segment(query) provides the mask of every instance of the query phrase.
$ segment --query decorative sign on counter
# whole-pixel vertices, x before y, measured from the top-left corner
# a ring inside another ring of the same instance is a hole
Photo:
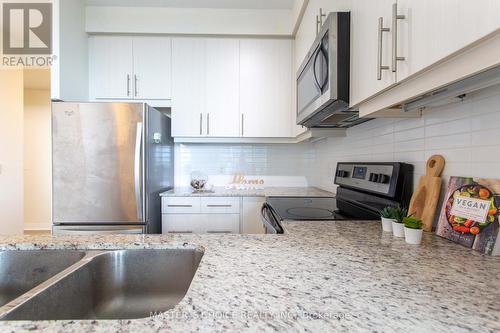
[[[500,239],[499,234],[500,228],[498,207],[500,207],[500,180],[486,179],[478,179],[463,177],[451,177],[439,219],[436,234],[443,237],[486,254],[491,255],[500,255]]]
[[[236,173],[238,174],[234,174],[232,181],[229,183],[228,188],[239,189],[263,189],[265,183],[264,179],[258,178],[249,178],[251,179],[246,178],[245,174],[243,173]]]

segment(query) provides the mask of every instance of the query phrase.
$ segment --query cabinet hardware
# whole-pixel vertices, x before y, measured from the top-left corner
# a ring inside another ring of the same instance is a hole
[[[130,96],[130,74],[127,74],[127,96]]]
[[[193,231],[168,231],[168,233],[176,234],[185,233],[193,233]]]
[[[138,95],[138,79],[137,75],[134,74],[134,96],[137,97]]]
[[[211,114],[207,113],[207,135],[211,134],[210,133],[210,115]]]
[[[207,231],[207,233],[222,234],[229,234],[232,232],[230,231]]]
[[[323,18],[327,17],[326,16],[325,12],[324,14],[321,7],[319,10],[319,12],[320,26],[320,31],[322,26],[323,26]]]
[[[180,205],[170,204],[166,206],[171,207],[184,207],[182,208],[194,207],[191,205]]]
[[[200,115],[200,129],[199,134],[202,135],[202,128],[203,116],[201,112]]]
[[[397,4],[398,3],[394,3],[392,7],[392,62],[392,72],[396,72],[397,70],[397,62],[400,61],[404,61],[406,57],[399,57],[397,54],[398,30],[397,26],[398,20],[406,19],[405,15],[398,15]]]
[[[382,78],[382,71],[384,70],[388,70],[389,66],[382,65],[382,61],[383,51],[382,52],[383,44],[383,32],[389,32],[391,28],[384,28],[383,25],[383,17],[379,17],[378,22],[378,42],[377,63],[377,80],[381,80]]]
[[[208,204],[207,207],[232,207],[232,205],[229,205],[225,204],[227,205],[222,204],[220,205]]]
[[[316,35],[318,35],[321,30],[321,28],[323,25],[323,18],[327,17],[326,16],[325,12],[324,14],[321,7],[320,9],[319,11],[319,15],[316,16]]]
[[[241,136],[244,136],[244,123],[245,117],[244,119],[244,114],[242,114],[241,117]]]

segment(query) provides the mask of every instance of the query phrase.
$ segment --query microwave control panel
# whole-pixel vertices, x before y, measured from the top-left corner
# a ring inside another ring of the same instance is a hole
[[[394,192],[393,188],[395,185],[395,179],[397,175],[395,175],[395,168],[394,164],[388,163],[387,164],[381,163],[380,164],[376,163],[372,164],[368,163],[338,163],[335,175],[335,184],[342,186],[376,193],[388,196]]]

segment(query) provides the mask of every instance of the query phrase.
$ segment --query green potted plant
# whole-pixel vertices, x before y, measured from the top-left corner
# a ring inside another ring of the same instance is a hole
[[[403,218],[405,239],[408,244],[413,244],[417,245],[421,243],[422,236],[423,232],[422,225],[422,220],[419,219],[413,216],[408,216],[408,217]]]
[[[389,206],[383,209],[380,213],[381,216],[382,228],[384,232],[392,232],[392,222],[394,222],[395,221],[394,214],[395,207]]]
[[[396,207],[394,210],[394,217],[395,221],[392,222],[393,235],[396,237],[405,237],[404,233],[404,229],[403,220],[407,215],[408,212],[406,208],[400,207]]]

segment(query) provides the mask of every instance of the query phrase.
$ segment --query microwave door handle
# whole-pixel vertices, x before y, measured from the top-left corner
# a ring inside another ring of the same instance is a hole
[[[318,56],[320,55],[321,51],[321,46],[320,46],[317,51],[314,57],[313,62],[313,74],[315,83],[319,91],[320,90],[321,92],[322,88],[319,83],[316,73],[316,67]]]
[[[323,89],[327,83],[328,79],[328,58],[323,47],[320,47],[320,51],[325,61],[324,62],[326,68],[327,69],[322,72],[325,73],[326,71],[326,75],[324,75],[324,79],[321,86],[320,87],[322,91]]]

